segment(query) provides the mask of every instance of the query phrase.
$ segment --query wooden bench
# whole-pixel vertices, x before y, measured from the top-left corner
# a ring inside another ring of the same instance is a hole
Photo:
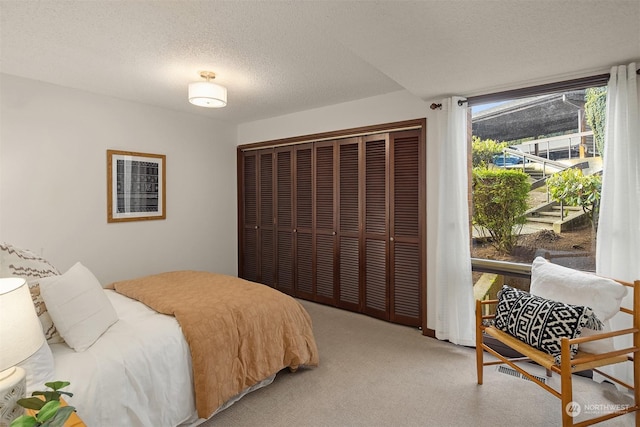
[[[635,411],[635,426],[640,427],[639,405],[640,395],[640,357],[635,357],[640,350],[640,279],[632,283],[616,280],[620,284],[632,288],[633,304],[631,310],[621,306],[620,311],[633,317],[632,328],[600,333],[590,336],[571,339],[561,338],[561,358],[560,365],[556,364],[553,356],[530,346],[511,335],[485,323],[495,318],[495,314],[486,315],[486,305],[498,304],[498,300],[476,301],[476,346],[477,380],[480,386],[483,382],[483,367],[492,365],[506,364],[561,400],[562,418],[562,426],[587,426]],[[606,414],[574,424],[574,419],[568,405],[573,401],[572,374],[586,370],[593,370],[609,380],[633,391],[634,403],[613,413]],[[600,354],[593,354],[580,351],[572,359],[570,353],[570,345],[605,339],[623,335],[632,335],[633,346]],[[545,368],[549,377],[554,372],[560,375],[560,390],[553,388],[530,373],[523,367],[515,363],[523,361],[532,361]],[[625,362],[633,363],[633,384],[629,384],[599,370],[600,367]],[[525,356],[518,358],[509,358],[502,355],[487,345],[483,339],[488,336]],[[499,360],[484,361],[484,351],[494,356]]]

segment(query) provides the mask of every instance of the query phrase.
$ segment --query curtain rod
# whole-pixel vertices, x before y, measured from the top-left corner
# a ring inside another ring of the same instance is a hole
[[[610,73],[607,73],[581,78],[546,84],[517,89],[510,90],[488,94],[469,97],[467,100],[459,100],[457,105],[461,106],[467,101],[470,106],[502,100],[509,98],[521,98],[531,96],[535,96],[565,90],[575,90],[584,88],[590,86],[599,86],[606,85],[610,78]],[[442,103],[432,103],[429,107],[433,110],[442,108]],[[637,69],[635,74],[640,75],[640,69]]]
[[[442,103],[432,103],[429,108],[433,110],[442,108]],[[458,106],[462,106],[463,104],[467,102],[466,98],[465,100],[458,100]]]

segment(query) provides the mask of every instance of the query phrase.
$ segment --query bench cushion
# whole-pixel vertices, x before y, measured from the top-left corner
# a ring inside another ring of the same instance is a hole
[[[627,292],[627,288],[614,280],[583,272],[552,263],[541,257],[537,257],[532,264],[530,293],[545,298],[570,304],[587,306],[593,309],[595,314],[605,325],[604,331],[610,330],[609,319],[619,312],[621,303]],[[580,344],[580,350],[591,353],[604,353],[614,350],[613,338],[606,338]],[[588,328],[582,330],[582,336],[590,336],[598,333]]]

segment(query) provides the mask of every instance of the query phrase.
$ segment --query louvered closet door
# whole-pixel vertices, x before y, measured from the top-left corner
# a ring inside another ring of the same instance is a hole
[[[314,146],[315,154],[315,189],[314,193],[315,199],[314,209],[315,213],[314,254],[315,265],[314,274],[315,279],[314,285],[315,301],[331,304],[335,304],[334,279],[334,261],[336,234],[334,207],[335,184],[334,173],[334,152],[335,142],[331,141],[317,142]]]
[[[360,225],[361,221],[360,198],[360,152],[362,145],[357,137],[339,141],[338,150],[339,163],[338,184],[339,191],[338,204],[338,287],[338,306],[354,311],[361,311],[360,260]]]
[[[409,131],[392,133],[390,137],[391,155],[390,162],[392,170],[390,175],[391,179],[390,206],[390,289],[391,321],[413,326],[421,326],[422,287],[421,282],[421,252],[420,237],[421,233],[420,208],[420,181],[422,176],[420,172],[420,161],[423,155],[420,145],[420,130]]]
[[[313,288],[313,243],[312,239],[313,234],[313,147],[311,143],[294,146],[294,220],[294,255],[295,259],[294,274],[295,295],[302,298],[312,300],[314,295]]]
[[[242,222],[241,250],[240,254],[241,258],[240,263],[241,270],[239,273],[240,277],[252,281],[256,281],[258,277],[258,167],[258,159],[257,152],[254,151],[242,152],[242,176],[241,174],[243,194],[241,218]]]
[[[366,186],[365,195],[364,220],[364,266],[365,270],[364,291],[364,312],[370,315],[384,319],[389,321],[389,301],[387,261],[388,263],[387,246],[388,209],[386,153],[388,141],[388,134],[370,136],[365,138],[365,178],[364,182]]]
[[[276,195],[276,204],[275,233],[276,237],[275,256],[276,263],[275,278],[275,288],[281,291],[292,295],[294,294],[293,257],[293,153],[292,147],[283,147],[275,149],[275,164],[276,168],[275,177],[276,185],[275,189]]]
[[[274,234],[274,153],[272,148],[267,150],[260,150],[258,153],[260,165],[259,170],[259,221],[259,241],[259,270],[258,281],[269,286],[273,287],[275,279]]]

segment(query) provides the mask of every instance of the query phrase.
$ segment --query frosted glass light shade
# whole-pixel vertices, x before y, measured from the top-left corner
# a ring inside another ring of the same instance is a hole
[[[189,98],[189,102],[198,106],[212,108],[219,108],[227,105],[227,90],[225,87],[206,81],[202,82],[198,82],[190,83],[188,88]]]
[[[31,356],[44,344],[44,336],[41,325],[36,313],[26,281],[20,278],[1,278],[0,283],[0,348],[0,374]]]

